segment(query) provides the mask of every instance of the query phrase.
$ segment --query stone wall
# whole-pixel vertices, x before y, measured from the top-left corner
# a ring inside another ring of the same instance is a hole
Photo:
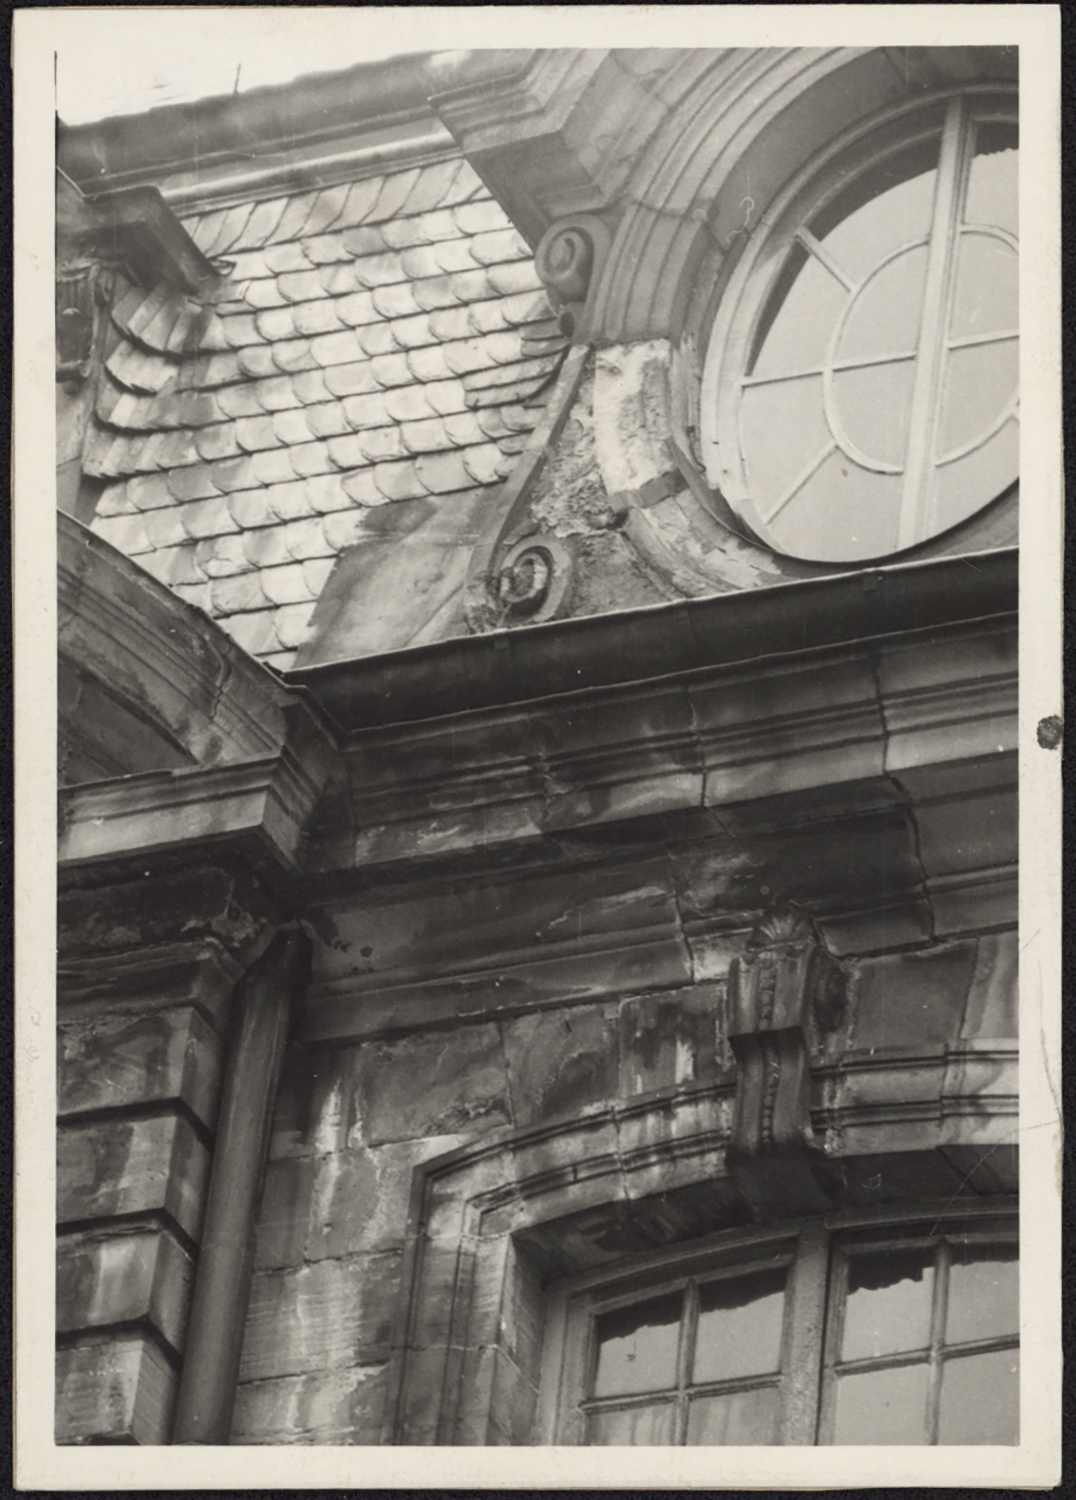
[[[475,1015],[379,1034],[376,998],[369,1017],[375,1033],[359,1041],[294,1047],[279,1104],[258,1234],[257,1260],[233,1435],[240,1443],[533,1442],[545,1285],[564,1272],[753,1218],[722,1159],[737,1074],[728,1042],[725,976],[732,940],[720,958],[711,944],[703,978],[627,950],[585,997],[570,994],[570,967],[539,1008],[510,991]],[[845,958],[851,1003],[847,1023],[812,1055],[812,1124],[842,1182],[835,1200],[859,1205],[1007,1192],[1015,1188],[1016,941],[1011,929]],[[487,1164],[498,1152],[512,1162],[498,1226],[466,1220],[473,1186],[433,1187],[432,1207],[419,1205],[423,1184],[479,1173],[484,1193],[501,1181]],[[483,1260],[462,1339],[449,1331],[456,1286],[476,1253]],[[700,1129],[711,1131],[709,1150],[680,1175],[662,1155],[678,1141],[686,1158]],[[485,1391],[446,1416],[452,1359],[468,1389]],[[559,1201],[539,1214],[531,1207],[559,1173]],[[538,1176],[524,1189],[511,1174],[538,1152]],[[642,1177],[630,1160],[643,1148],[658,1165]],[[477,1150],[487,1165],[451,1167]]]
[[[216,866],[97,889],[69,891],[61,900],[58,1077],[57,1442],[168,1443],[208,1185],[231,995],[265,915],[264,903],[239,875]]]

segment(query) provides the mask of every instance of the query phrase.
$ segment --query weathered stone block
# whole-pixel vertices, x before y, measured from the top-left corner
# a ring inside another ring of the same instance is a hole
[[[112,1340],[58,1350],[56,1364],[56,1442],[62,1444],[107,1443],[164,1444],[169,1438],[177,1379],[176,1373],[155,1344],[138,1334]]]
[[[470,1351],[464,1356],[459,1405],[455,1428],[451,1441],[458,1445],[487,1445],[491,1440],[508,1445],[522,1445],[530,1443],[537,1401],[537,1390],[501,1348],[483,1348]]]
[[[943,1154],[959,1172],[961,1182],[978,1194],[1016,1193],[1019,1185],[1019,1149],[1014,1141],[985,1146],[967,1145],[947,1145],[943,1147]]]
[[[1015,1038],[1018,1033],[1018,955],[1017,932],[984,935],[978,942],[976,964],[969,989],[961,1030],[962,1036],[989,1038]]]
[[[592,944],[588,951],[566,943],[563,949],[544,952],[536,947],[522,962],[480,968],[461,976],[402,983],[382,991],[340,987],[338,994],[313,993],[309,1002],[311,1039],[357,1038],[457,1021],[479,1022],[509,1012],[602,999],[648,989],[673,988],[691,981],[691,961],[670,907],[663,928],[628,928],[620,940]]]
[[[313,1187],[318,1161],[310,1156],[270,1161],[267,1166],[258,1217],[254,1256],[255,1270],[269,1270],[296,1267],[302,1262],[307,1230],[313,1212]]]
[[[183,1348],[194,1270],[190,1256],[167,1230],[152,1229],[101,1236],[80,1235],[60,1241],[57,1260],[57,1332],[70,1333],[85,1329],[148,1320],[178,1354]]]
[[[440,1413],[445,1389],[446,1360],[449,1352],[444,1346],[407,1350],[405,1360],[405,1401],[397,1417],[391,1440],[403,1445],[429,1445],[437,1442]]]
[[[920,1042],[955,1040],[961,1031],[961,1022],[976,960],[975,944],[966,942],[948,945],[923,953],[914,953],[863,961],[860,973],[854,1039],[856,1048],[905,1046]]]
[[[472,1274],[474,1259],[474,1240],[461,1241],[458,1237],[431,1236],[422,1238],[416,1247],[413,1263],[414,1284],[421,1287],[421,1296],[409,1311],[407,1327],[397,1330],[397,1337],[410,1351],[447,1346],[453,1339],[453,1310],[457,1287]]]
[[[902,1150],[894,1136],[891,1150],[888,1130],[883,1129],[880,1149],[855,1149],[860,1142],[849,1140],[849,1149],[839,1157],[831,1158],[824,1169],[832,1182],[834,1193],[847,1203],[858,1206],[904,1201],[917,1197],[947,1200],[963,1191],[972,1196],[970,1185],[962,1183],[962,1177],[933,1140],[921,1149]]]
[[[263,892],[248,875],[208,864],[107,887],[62,891],[58,904],[58,924],[63,952],[70,954],[108,953],[121,955],[134,949],[199,938],[216,938],[228,949],[238,949],[255,940],[274,915]]]
[[[946,877],[928,882],[935,937],[960,936],[989,928],[1013,926],[1018,919],[1018,888],[1016,866],[1012,865],[998,870],[983,871],[979,874]]]
[[[58,1036],[58,1108],[61,1115],[181,1098],[204,1124],[211,1127],[216,1115],[220,1078],[222,1045],[219,1037],[193,1008],[157,1011],[138,1017],[101,1018],[60,1025]]]
[[[579,1113],[588,1106],[606,1101],[615,1094],[617,1082],[615,1012],[611,1006],[579,1006],[568,1009],[537,1012],[501,1023],[514,1118],[517,1125],[527,1125],[546,1117]]]
[[[329,1444],[376,1445],[382,1440],[387,1368],[383,1363],[240,1384],[237,1390],[231,1437],[232,1444]]]
[[[250,1380],[379,1362],[388,1358],[400,1267],[400,1254],[386,1253],[313,1263],[291,1271],[258,1273],[253,1278],[239,1378]]]
[[[561,958],[570,966],[592,956],[613,955],[676,930],[677,914],[664,863],[660,858],[574,866],[538,874],[528,870],[498,882],[461,880],[408,899],[335,906],[316,914],[322,940],[314,952],[314,988],[316,1001],[336,988],[364,995],[385,985],[435,988],[449,977],[455,986],[483,981],[491,992],[498,978],[511,973],[498,1004],[503,1007],[530,999],[532,1004],[558,999],[557,987],[541,978],[544,967]],[[577,996],[587,992],[577,984],[564,984],[564,993]],[[533,965],[537,975],[529,997],[528,971]]]
[[[892,901],[877,900],[863,909],[824,914],[815,913],[816,925],[828,949],[837,957],[882,951],[891,948],[907,948],[927,945],[937,933],[936,910],[927,899],[911,892]]]
[[[135,1014],[142,1017],[152,1010],[190,1005],[198,1009],[216,1030],[221,1030],[226,1022],[231,997],[243,969],[214,938],[202,942],[176,943],[119,954],[99,954],[78,960],[62,959],[58,970],[58,1004],[64,1021]]]
[[[185,1118],[171,1113],[147,1118],[107,1120],[91,1124],[60,1127],[57,1181],[57,1217],[60,1224],[164,1209],[189,1236],[199,1238],[210,1155]]]
[[[312,1196],[303,1255],[308,1261],[365,1251],[400,1249],[406,1232],[414,1169],[420,1161],[439,1155],[464,1143],[465,1136],[445,1136],[336,1153],[318,1158],[312,1188]]]
[[[780,802],[785,818],[780,827],[753,827],[750,820],[730,818],[737,831],[672,858],[679,907],[686,920],[723,914],[734,917],[768,907],[776,897],[805,905],[814,914],[869,911],[873,905],[892,905],[896,897],[920,892],[922,877],[916,846],[916,828],[907,810],[898,806],[866,807],[854,818],[823,800],[812,818],[809,808],[792,798]]]
[[[521,1251],[514,1241],[509,1241],[510,1251],[503,1279],[500,1307],[500,1336],[497,1342],[512,1362],[536,1386],[539,1378],[545,1325],[545,1306],[542,1280],[537,1266],[532,1257]]]
[[[324,1154],[345,1149],[359,1141],[359,1125],[356,1078],[361,1066],[360,1049],[329,1049],[304,1047],[290,1049],[285,1057],[273,1121],[270,1150],[271,1158]]]
[[[487,1130],[511,1122],[508,1083],[499,1033],[494,1025],[485,1025],[404,1038],[367,1047],[362,1054],[359,1104],[364,1141],[371,1145],[420,1137]]]
[[[641,996],[623,1001],[619,1015],[619,1093],[630,1096],[654,1090],[710,1080],[715,1075],[717,1048],[726,1034],[724,985],[704,984],[666,994]]]
[[[916,811],[921,863],[928,878],[962,872],[1013,866],[1017,859],[1016,787],[1012,786],[918,807]]]

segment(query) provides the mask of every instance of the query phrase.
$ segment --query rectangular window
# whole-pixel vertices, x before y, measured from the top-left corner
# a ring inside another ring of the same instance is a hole
[[[565,1286],[560,1297],[566,1316],[556,1441],[592,1445],[768,1446],[782,1444],[1014,1444],[1018,1442],[1018,1275],[1015,1222],[992,1213],[943,1223],[861,1228],[815,1222],[778,1235],[722,1236],[702,1247],[647,1257],[615,1275],[593,1273]]]

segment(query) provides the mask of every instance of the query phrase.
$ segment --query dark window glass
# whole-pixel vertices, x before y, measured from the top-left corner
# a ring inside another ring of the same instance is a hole
[[[922,1445],[925,1441],[926,1402],[929,1371],[925,1362],[911,1365],[839,1376],[837,1390],[837,1415],[834,1442],[839,1445]]]
[[[776,1371],[779,1367],[786,1273],[783,1269],[709,1283],[701,1287],[693,1374],[696,1384]]]
[[[846,1361],[927,1347],[930,1341],[932,1295],[934,1275],[933,1250],[890,1250],[870,1255],[855,1255],[850,1263],[841,1356]]]
[[[596,1334],[598,1348],[594,1392],[597,1397],[665,1388],[675,1384],[677,1351],[682,1297],[676,1294],[606,1313],[597,1319]]]

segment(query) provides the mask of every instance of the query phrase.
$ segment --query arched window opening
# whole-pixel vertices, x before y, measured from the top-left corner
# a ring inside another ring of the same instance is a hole
[[[1005,94],[971,93],[932,102],[862,136],[794,190],[750,250],[727,296],[731,307],[714,332],[704,397],[714,459],[711,475],[730,504],[761,540],[787,556],[819,562],[861,562],[907,550],[960,524],[1011,486],[1018,476],[1018,132],[1013,106]]]

